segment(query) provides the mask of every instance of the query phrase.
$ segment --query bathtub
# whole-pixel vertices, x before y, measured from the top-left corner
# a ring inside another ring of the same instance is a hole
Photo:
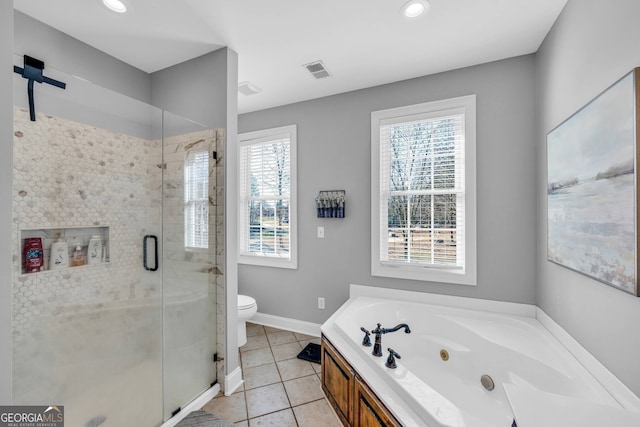
[[[535,421],[519,420],[510,401],[509,391],[515,396],[520,390],[533,391],[542,395],[560,396],[584,403],[585,407],[602,407],[617,411],[623,410],[620,404],[558,341],[534,316],[535,310],[524,308],[524,315],[480,310],[382,298],[359,296],[349,300],[322,327],[323,333],[373,388],[392,413],[406,426],[453,427],[510,427],[515,418],[522,425],[535,425]],[[378,322],[387,329],[406,322],[411,328],[410,334],[399,331],[382,335],[383,358],[372,356],[372,347],[362,346],[362,326],[371,331]],[[389,347],[400,354],[396,369],[385,368]],[[491,392],[482,385],[481,378],[485,374],[492,379],[495,386]]]

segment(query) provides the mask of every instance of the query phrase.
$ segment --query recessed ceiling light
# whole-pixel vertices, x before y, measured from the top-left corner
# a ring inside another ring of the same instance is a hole
[[[401,10],[404,16],[408,18],[416,18],[420,16],[428,11],[430,7],[428,0],[411,0],[404,4]]]
[[[101,0],[105,7],[106,7],[110,10],[117,13],[125,13],[127,10],[126,4],[119,0]]]

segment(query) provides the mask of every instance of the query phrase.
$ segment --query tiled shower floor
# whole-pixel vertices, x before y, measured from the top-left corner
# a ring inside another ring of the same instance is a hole
[[[206,404],[202,409],[244,427],[268,426],[283,427],[342,427],[341,423],[326,400],[321,389],[320,365],[295,358],[298,354],[310,341],[319,344],[321,339],[306,335],[254,324],[247,323],[247,344],[240,348],[240,358],[244,379],[244,383],[240,390],[229,396],[220,394]]]

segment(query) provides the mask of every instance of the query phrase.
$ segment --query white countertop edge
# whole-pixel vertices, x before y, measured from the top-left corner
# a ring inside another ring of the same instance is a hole
[[[558,324],[540,308],[536,306],[536,318],[577,360],[611,395],[623,408],[640,413],[640,399],[613,374],[598,360],[592,355]]]
[[[419,292],[350,284],[350,299],[361,296],[413,302],[468,309],[504,314],[514,315],[532,318],[536,318],[536,305],[517,303],[472,298],[438,294]]]
[[[560,427],[569,426],[592,427],[612,426],[619,427],[637,427],[640,423],[640,413],[622,408],[600,404],[568,396],[560,395],[511,384],[503,384],[504,389],[514,413],[518,427]]]

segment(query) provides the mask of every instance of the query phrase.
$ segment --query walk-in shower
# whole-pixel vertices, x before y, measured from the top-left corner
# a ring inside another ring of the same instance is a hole
[[[14,74],[13,273],[13,404],[64,405],[66,426],[157,426],[216,382],[217,328],[216,297],[221,275],[216,260],[223,250],[218,228],[223,212],[219,204],[223,131],[208,128],[47,66],[47,75],[67,83],[66,91],[40,84],[36,89],[36,122],[30,120],[24,78]],[[61,239],[68,245],[69,257],[86,255],[91,238],[102,245],[99,262],[55,269],[49,263],[51,243]],[[27,239],[40,239],[43,249],[44,271],[25,272],[23,246]],[[20,65],[23,57],[15,55],[14,64]]]

